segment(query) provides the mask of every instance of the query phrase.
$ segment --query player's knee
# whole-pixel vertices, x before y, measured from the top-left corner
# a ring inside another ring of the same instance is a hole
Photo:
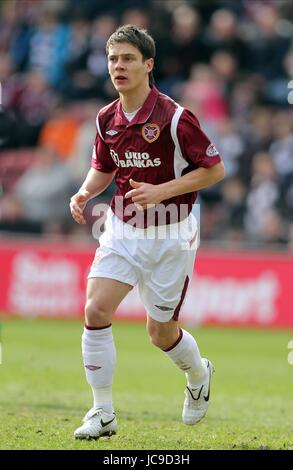
[[[86,302],[85,311],[85,318],[87,326],[93,326],[100,327],[108,325],[111,321],[111,317],[112,317],[111,313],[104,302],[97,300],[90,299]]]

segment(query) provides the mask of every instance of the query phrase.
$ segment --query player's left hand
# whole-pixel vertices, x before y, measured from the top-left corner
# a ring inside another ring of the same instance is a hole
[[[147,183],[134,181],[135,180],[130,179],[129,182],[132,188],[135,188],[126,193],[125,196],[126,199],[131,198],[133,203],[135,204],[138,209],[142,210],[147,209],[156,205],[160,203],[164,198],[160,185],[155,185]]]

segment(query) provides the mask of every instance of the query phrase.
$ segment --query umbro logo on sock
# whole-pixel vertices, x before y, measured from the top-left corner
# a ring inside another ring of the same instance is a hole
[[[85,368],[89,369],[90,371],[94,371],[102,368],[100,366],[90,365],[85,365]]]

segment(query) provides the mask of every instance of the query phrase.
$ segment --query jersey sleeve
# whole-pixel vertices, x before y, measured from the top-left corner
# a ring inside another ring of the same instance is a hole
[[[192,112],[186,109],[184,109],[178,123],[177,134],[178,140],[183,157],[191,161],[196,167],[202,167],[209,168],[217,164],[222,160],[215,146],[201,129],[199,122]]]
[[[109,173],[115,171],[117,167],[110,154],[109,148],[108,147],[97,132],[93,149],[92,159],[91,164],[92,168],[105,173]]]

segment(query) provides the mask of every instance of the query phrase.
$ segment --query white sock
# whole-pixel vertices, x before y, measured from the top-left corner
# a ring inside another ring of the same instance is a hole
[[[106,412],[110,413],[113,411],[112,392],[112,386],[108,387],[99,387],[101,388],[90,387],[92,388],[94,403],[94,408],[99,409],[97,408],[101,408]]]
[[[207,371],[202,362],[201,356],[196,342],[194,338],[191,334],[186,331],[181,329],[182,336],[176,344],[168,350],[165,351],[169,358],[183,371],[184,371],[186,376],[188,385],[192,388],[196,388],[197,386],[201,385],[203,381],[206,376]]]
[[[112,332],[112,327],[110,326],[105,328],[90,330],[85,327],[82,337],[82,352],[87,382],[88,382],[92,389],[94,400],[94,408],[102,408],[106,411],[109,412],[113,411],[112,396],[112,386],[116,361],[116,352]]]

